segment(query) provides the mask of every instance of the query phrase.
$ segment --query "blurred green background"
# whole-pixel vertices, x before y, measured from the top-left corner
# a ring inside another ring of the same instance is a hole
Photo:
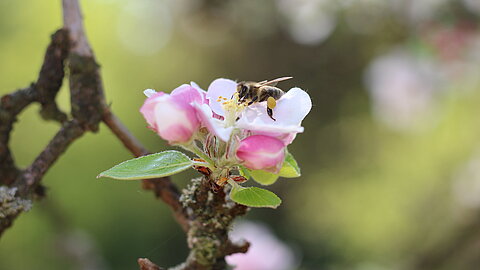
[[[303,175],[298,179],[282,179],[269,188],[281,196],[284,202],[278,210],[252,209],[245,219],[264,222],[295,254],[298,263],[293,269],[351,269],[370,270],[393,269],[479,269],[480,265],[480,72],[480,1],[430,0],[426,1],[388,0],[353,1],[349,0],[191,0],[82,0],[87,34],[100,64],[107,98],[115,112],[139,139],[154,152],[170,147],[148,129],[138,110],[144,99],[142,92],[146,87],[167,92],[181,84],[195,81],[205,89],[217,77],[256,81],[284,76],[295,78],[280,85],[284,90],[296,86],[306,89],[312,98],[314,107],[303,123],[305,130],[289,148],[301,166]],[[183,261],[188,252],[184,234],[174,221],[168,208],[135,182],[120,182],[94,178],[101,171],[131,156],[103,125],[99,134],[88,134],[76,142],[48,173],[43,182],[48,188],[48,196],[19,218],[0,240],[0,269],[136,269],[136,258],[145,256],[163,266],[172,266]],[[0,0],[0,95],[28,85],[36,79],[50,35],[61,26],[61,1]],[[24,167],[30,163],[56,132],[58,124],[40,120],[36,105],[21,114],[10,142],[17,162]],[[63,110],[69,111],[68,89],[64,87],[57,98]],[[183,188],[195,172],[174,175],[173,180]]]

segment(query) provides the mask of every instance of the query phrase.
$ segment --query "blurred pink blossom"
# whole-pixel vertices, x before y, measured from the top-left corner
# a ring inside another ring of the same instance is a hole
[[[295,268],[296,260],[293,252],[290,247],[285,244],[275,237],[269,228],[262,224],[250,222],[243,222],[235,225],[231,235],[232,240],[237,241],[244,239],[250,242],[250,248],[246,254],[235,254],[226,257],[227,262],[231,265],[235,265],[234,270],[291,270]]]
[[[367,73],[366,80],[372,103],[374,115],[380,121],[393,129],[402,130],[410,130],[429,126],[428,123],[432,123],[430,118],[433,114],[435,103],[436,92],[441,89],[438,84],[438,68],[426,59],[421,59],[417,58],[405,51],[398,49],[377,58],[370,65]]]

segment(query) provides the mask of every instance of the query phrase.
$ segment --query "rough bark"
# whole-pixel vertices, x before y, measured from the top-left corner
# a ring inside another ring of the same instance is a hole
[[[244,215],[247,211],[248,207],[227,200],[225,190],[221,189],[216,192],[212,192],[210,180],[204,177],[192,180],[192,183],[184,190],[180,200],[187,211],[190,222],[187,237],[190,253],[185,263],[175,268],[179,270],[207,270],[211,269],[216,270],[226,269],[227,265],[225,260],[225,256],[233,253],[242,252],[246,252],[249,244],[245,242],[238,245],[232,243],[229,239],[228,233],[233,221],[237,216]]]

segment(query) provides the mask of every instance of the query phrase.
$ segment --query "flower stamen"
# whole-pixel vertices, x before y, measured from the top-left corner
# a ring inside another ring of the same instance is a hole
[[[224,118],[225,116],[225,127],[229,127],[234,125],[237,119],[245,108],[247,104],[241,103],[239,101],[239,96],[238,92],[237,92],[232,95],[232,99],[230,99],[220,96],[219,95],[218,100],[223,100],[222,105],[223,109],[225,113]]]

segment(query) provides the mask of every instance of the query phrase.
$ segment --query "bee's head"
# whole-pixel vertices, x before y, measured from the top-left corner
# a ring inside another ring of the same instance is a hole
[[[239,82],[237,85],[237,91],[239,95],[240,100],[241,99],[245,97],[247,95],[249,88],[248,84],[245,82]]]

